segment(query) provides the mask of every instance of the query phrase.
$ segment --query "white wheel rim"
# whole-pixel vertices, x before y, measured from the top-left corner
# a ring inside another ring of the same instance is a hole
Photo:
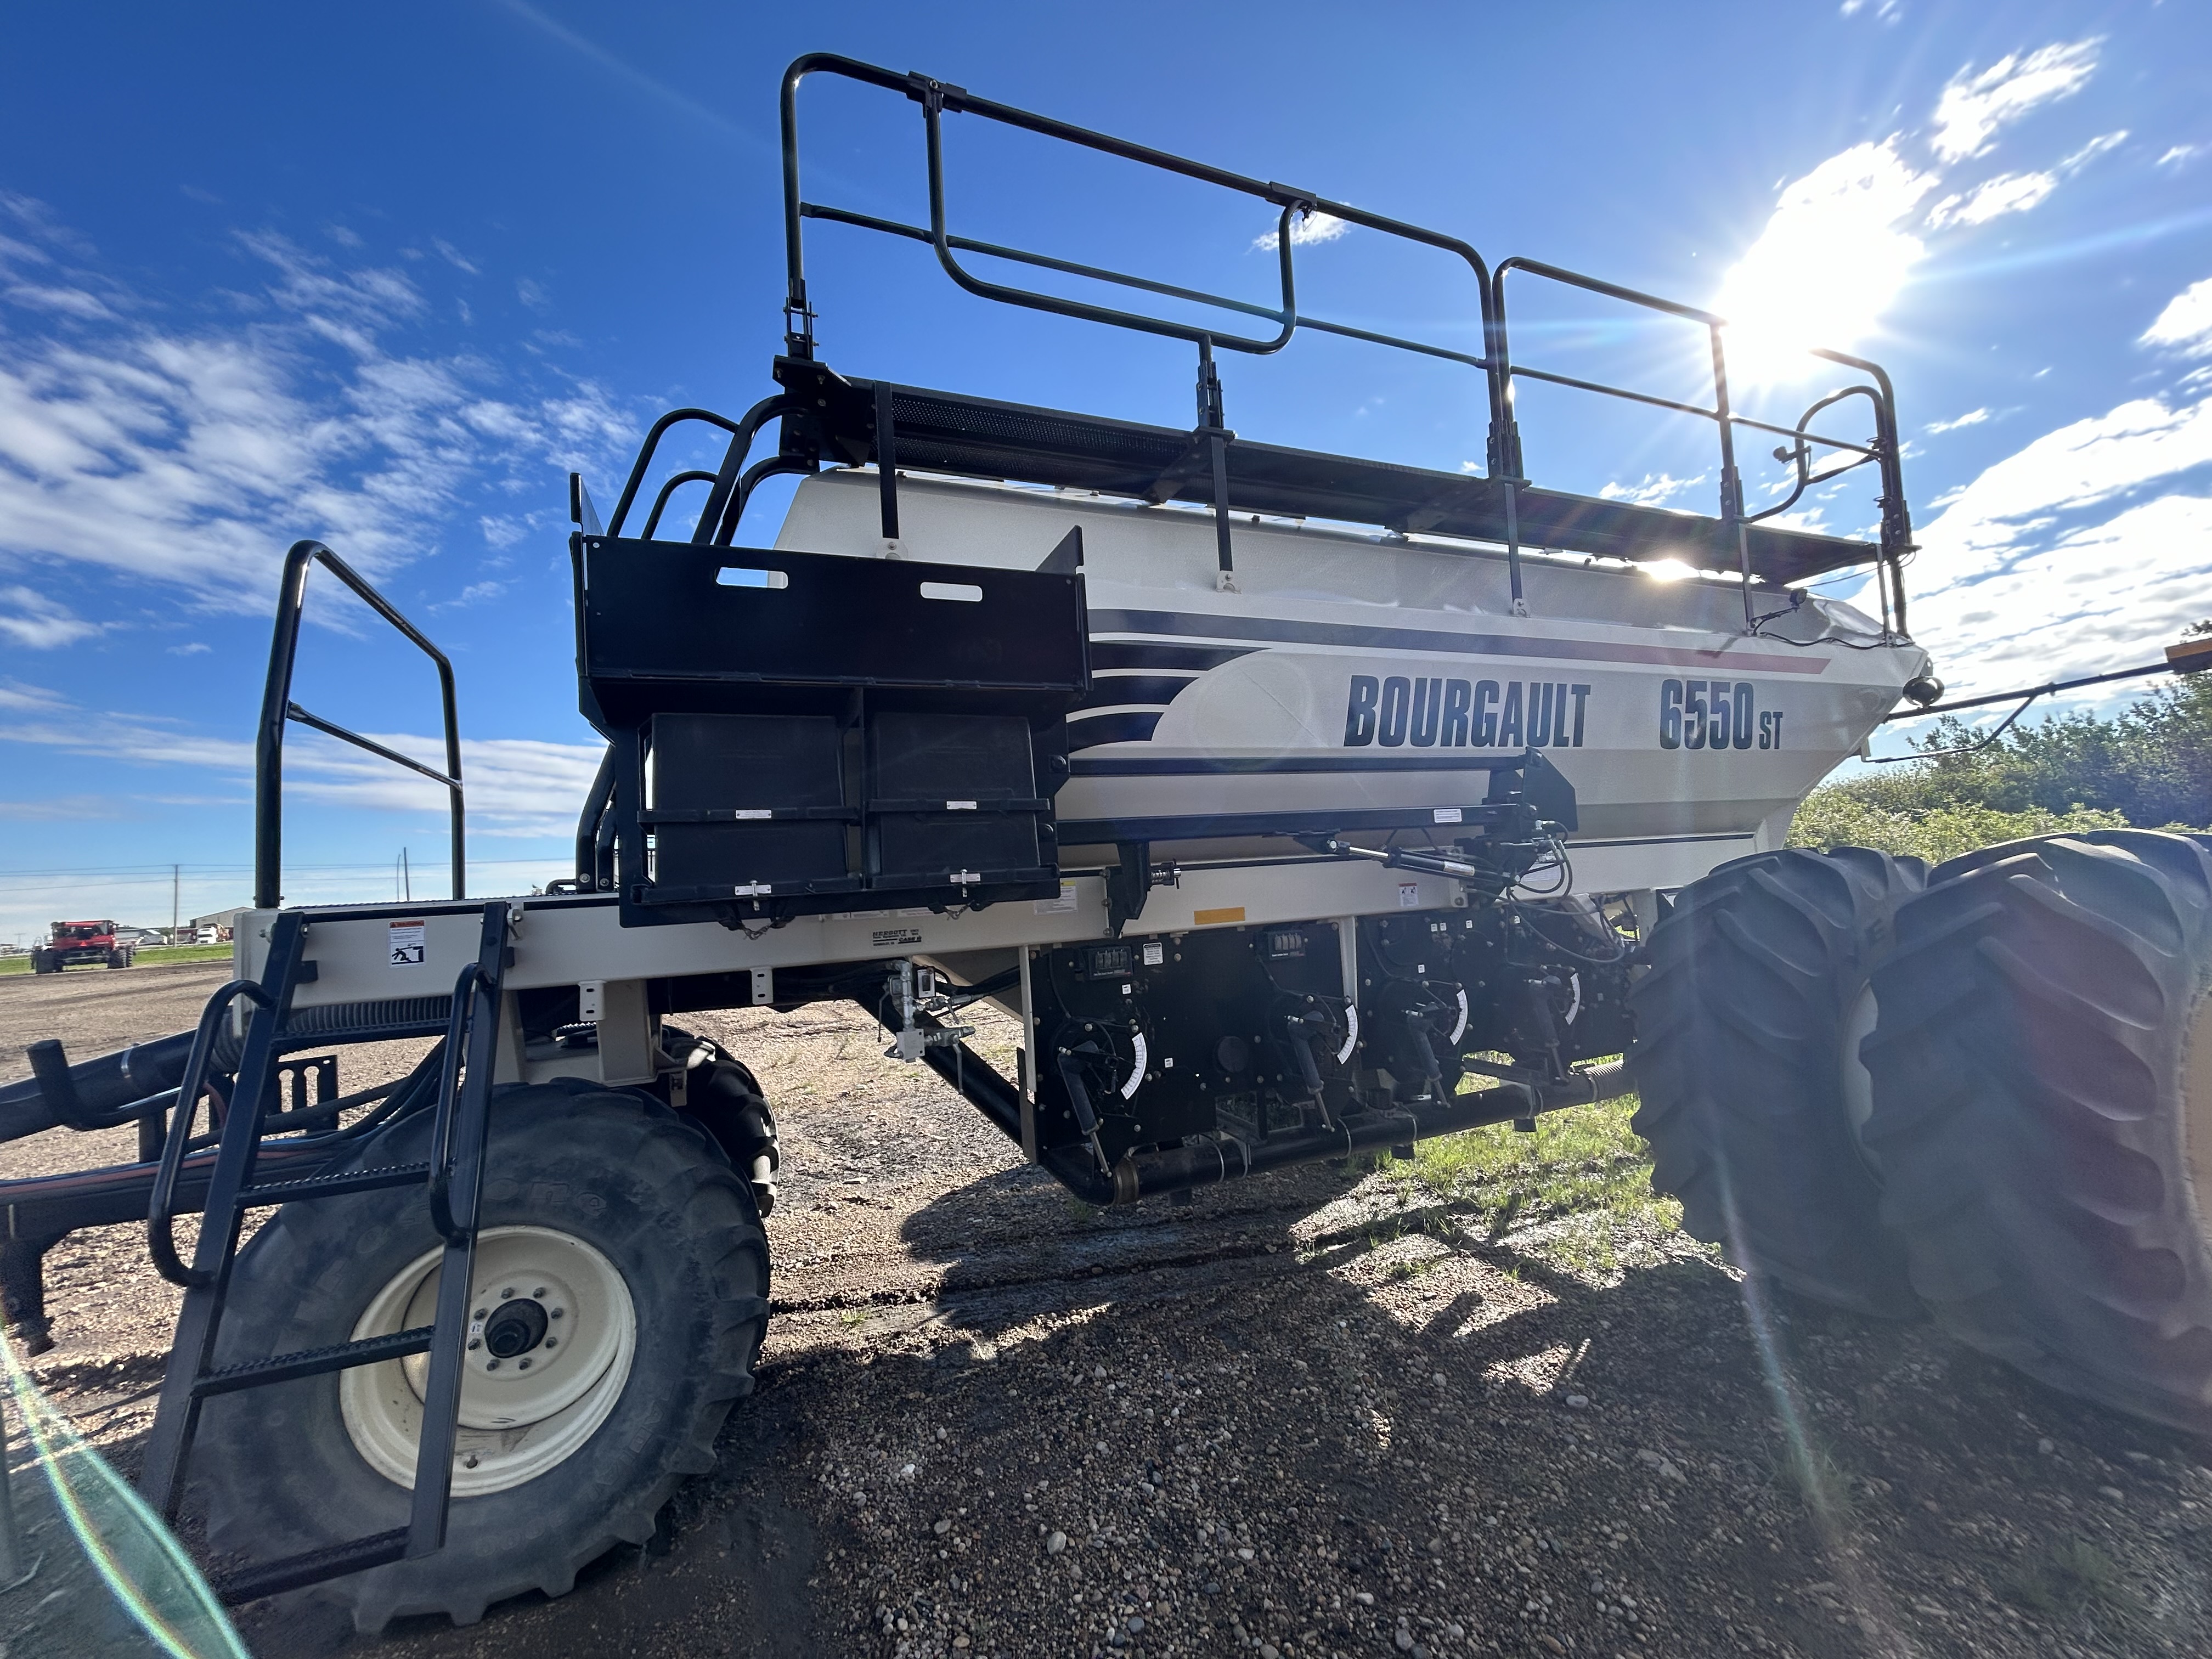
[[[1873,1112],[1871,1075],[1860,1056],[1861,1042],[1875,1030],[1878,1019],[1878,1006],[1872,986],[1863,987],[1845,1023],[1839,1062],[1842,1102],[1853,1143],[1870,1172],[1879,1173],[1879,1162],[1866,1146],[1865,1131]]]
[[[456,1498],[511,1489],[546,1473],[574,1454],[608,1417],[626,1383],[635,1356],[635,1318],[633,1300],[617,1268],[593,1246],[567,1234],[535,1225],[488,1228],[477,1237],[453,1485]],[[418,1355],[341,1372],[340,1402],[345,1427],[356,1450],[380,1475],[411,1491],[428,1356]],[[392,1277],[369,1303],[352,1329],[355,1340],[428,1325],[434,1322],[442,1251],[433,1249]]]

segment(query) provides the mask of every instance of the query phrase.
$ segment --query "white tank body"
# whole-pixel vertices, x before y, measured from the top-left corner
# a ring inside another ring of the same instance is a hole
[[[1523,556],[1526,617],[1513,616],[1502,550],[1241,515],[1233,525],[1234,592],[1218,590],[1213,515],[1079,493],[909,476],[900,480],[898,544],[881,540],[878,477],[859,468],[820,473],[800,483],[775,545],[786,550],[1032,569],[1076,526],[1082,531],[1095,685],[1070,720],[1073,775],[1055,802],[1062,826],[1134,819],[1231,817],[1291,811],[1427,809],[1441,827],[1489,792],[1491,762],[1536,746],[1575,787],[1580,823],[1570,842],[1577,891],[1621,891],[1682,885],[1723,860],[1779,844],[1796,803],[1896,706],[1903,683],[1929,665],[1918,647],[1881,645],[1876,624],[1844,603],[1808,596],[1796,612],[1747,637],[1739,585],[1540,554]],[[1282,857],[1296,844],[1273,838],[1154,842],[1155,858]],[[1062,836],[1063,868],[1114,863],[1110,837]],[[1784,590],[1757,589],[1761,611],[1787,606]]]

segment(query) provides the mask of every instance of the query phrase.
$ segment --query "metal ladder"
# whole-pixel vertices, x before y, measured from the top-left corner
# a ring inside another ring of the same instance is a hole
[[[210,1397],[427,1352],[430,1358],[408,1526],[216,1576],[211,1582],[218,1599],[234,1605],[439,1550],[447,1532],[501,986],[507,956],[510,906],[501,900],[485,904],[479,958],[461,971],[454,988],[428,1160],[294,1179],[257,1182],[254,1171],[278,1061],[287,1048],[328,1042],[328,1034],[287,1036],[293,990],[316,975],[302,956],[307,921],[297,910],[278,915],[260,981],[232,981],[210,1000],[186,1067],[149,1210],[149,1247],[162,1275],[186,1289],[139,1486],[151,1508],[173,1523],[203,1402]],[[216,1368],[213,1362],[244,1219],[250,1209],[417,1184],[427,1186],[432,1224],[445,1242],[434,1324]],[[253,1004],[208,1191],[197,1249],[189,1269],[178,1258],[173,1233],[177,1181],[214,1037],[234,1000],[243,995]]]

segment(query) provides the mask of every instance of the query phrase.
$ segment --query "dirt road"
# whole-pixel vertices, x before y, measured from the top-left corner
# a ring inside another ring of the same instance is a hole
[[[756,1395],[732,1417],[715,1469],[678,1496],[652,1545],[608,1558],[561,1601],[522,1599],[466,1630],[422,1620],[368,1644],[317,1613],[250,1608],[240,1626],[264,1659],[348,1650],[407,1656],[949,1655],[2193,1655],[2212,1649],[2212,1450],[2045,1392],[1920,1326],[1884,1325],[1759,1296],[1641,1198],[1622,1106],[1566,1115],[1528,1142],[1353,1174],[1322,1167],[1105,1215],[1073,1203],[927,1074],[881,1060],[874,1026],[848,1007],[695,1020],[757,1064],[784,1127],[785,1184],[773,1219],[775,1316]],[[57,1346],[38,1374],[119,1465],[133,1466],[148,1408],[117,1402],[158,1377],[169,1304],[128,1228],[63,1245],[54,1267]],[[81,1051],[179,1028],[216,977],[0,986],[0,1054],[57,1033]],[[7,1173],[84,1157],[87,1139],[52,1135],[0,1150]]]

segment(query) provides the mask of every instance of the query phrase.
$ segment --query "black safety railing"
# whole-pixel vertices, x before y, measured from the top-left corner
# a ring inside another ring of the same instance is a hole
[[[1714,422],[1718,440],[1720,519],[1735,531],[1747,626],[1753,629],[1779,613],[1754,614],[1747,537],[1749,526],[1790,510],[1808,490],[1871,462],[1881,467],[1880,596],[1885,633],[1905,633],[1902,565],[1911,547],[1892,386],[1885,370],[1869,361],[1824,348],[1806,348],[1808,354],[1868,374],[1875,384],[1850,386],[1817,398],[1790,428],[1740,415],[1731,405],[1725,343],[1726,319],[1712,313],[1517,255],[1501,262],[1492,279],[1497,326],[1491,373],[1500,382],[1510,451],[1507,459],[1515,474],[1522,471],[1513,386],[1515,380],[1529,380],[1692,416]],[[1713,402],[1711,407],[1596,382],[1512,362],[1504,324],[1506,277],[1515,270],[1698,325],[1705,332],[1710,356]],[[1735,434],[1739,428],[1778,435],[1790,441],[1774,450],[1774,459],[1792,464],[1796,483],[1784,501],[1756,513],[1747,513],[1742,476],[1737,465]],[[1808,423],[1828,409],[1858,396],[1873,404],[1876,435],[1865,444],[1814,433]],[[1815,451],[1842,452],[1856,459],[1814,470]]]
[[[465,804],[453,673],[449,660],[370,584],[322,543],[304,539],[290,547],[283,568],[268,672],[257,738],[254,902],[257,908],[276,908],[282,903],[283,763],[285,727],[294,721],[339,739],[447,787],[449,800],[452,897],[465,896]],[[381,744],[318,716],[292,702],[290,693],[309,568],[319,562],[377,614],[429,658],[438,672],[447,763],[442,773]]]
[[[1738,573],[1744,581],[1747,625],[1755,630],[1776,614],[1754,611],[1744,530],[1789,510],[1808,489],[1872,461],[1881,475],[1881,594],[1886,630],[1902,635],[1905,625],[1901,566],[1911,548],[1891,382],[1877,365],[1836,350],[1812,354],[1869,377],[1816,401],[1794,426],[1780,426],[1738,413],[1729,398],[1723,319],[1702,310],[1529,259],[1510,258],[1494,269],[1464,240],[1273,181],[1261,180],[994,101],[923,76],[893,71],[834,54],[808,54],[792,63],[783,78],[781,109],[787,258],[784,342],[790,358],[812,360],[816,345],[804,254],[804,223],[812,218],[930,245],[945,274],[963,290],[1000,302],[1187,342],[1198,349],[1198,432],[1212,450],[1222,572],[1230,570],[1224,416],[1216,350],[1271,356],[1303,329],[1462,364],[1481,372],[1486,384],[1487,477],[1503,490],[1504,535],[1515,610],[1523,610],[1516,493],[1526,485],[1513,397],[1516,380],[1538,381],[1706,419],[1716,425],[1721,450],[1721,522],[1737,529]],[[942,130],[945,114],[971,115],[1250,197],[1277,210],[1278,301],[1271,306],[963,236],[948,225]],[[1714,392],[1712,404],[1693,404],[1514,362],[1508,343],[1505,276],[1513,270],[1699,324],[1709,334]],[[1474,274],[1484,349],[1480,354],[1302,313],[1296,301],[1295,225],[1316,214],[1455,255]],[[930,222],[924,227],[806,201],[801,192],[797,94],[803,81],[822,73],[899,94],[921,106]],[[717,474],[681,473],[664,485],[647,524],[656,524],[673,489],[688,482],[713,483],[694,540],[726,542],[753,484],[775,472],[812,471],[811,457],[783,453],[743,469],[746,445],[767,420],[793,410],[787,396],[769,399],[736,423],[700,410],[676,411],[653,428],[610,527],[618,533],[663,431],[679,420],[707,420],[732,434],[732,453]],[[1274,325],[1273,331],[1245,333],[986,279],[961,261],[966,253],[1210,307]],[[1747,513],[1735,441],[1739,429],[1783,437],[1774,458],[1792,466],[1795,486],[1782,503]],[[1812,431],[1809,422],[1840,401],[1863,396],[1874,405],[1875,435],[1863,443]],[[887,535],[896,524],[891,483],[885,478]],[[1853,458],[1815,468],[1815,455]]]
[[[795,59],[783,77],[781,113],[787,253],[786,345],[793,357],[812,358],[814,314],[807,300],[802,226],[807,217],[831,220],[929,243],[947,276],[965,291],[1000,302],[1188,342],[1198,348],[1197,431],[1206,440],[1213,478],[1219,565],[1224,578],[1231,568],[1224,404],[1213,355],[1218,349],[1261,356],[1279,352],[1301,327],[1467,364],[1485,372],[1494,432],[1503,413],[1489,357],[1301,315],[1296,303],[1294,222],[1317,214],[1455,255],[1473,273],[1487,349],[1495,325],[1491,273],[1480,253],[1463,240],[1273,181],[1265,181],[1005,105],[919,75],[901,74],[834,54],[815,53]],[[941,119],[947,112],[972,115],[1254,198],[1275,207],[1279,303],[1274,307],[953,235],[947,224]],[[927,229],[805,203],[801,197],[797,98],[802,81],[823,72],[902,94],[921,105],[924,119],[930,223]],[[959,252],[973,252],[1256,317],[1278,325],[1273,335],[1243,335],[986,280],[960,264]],[[1515,608],[1522,600],[1517,536],[1508,537]]]

